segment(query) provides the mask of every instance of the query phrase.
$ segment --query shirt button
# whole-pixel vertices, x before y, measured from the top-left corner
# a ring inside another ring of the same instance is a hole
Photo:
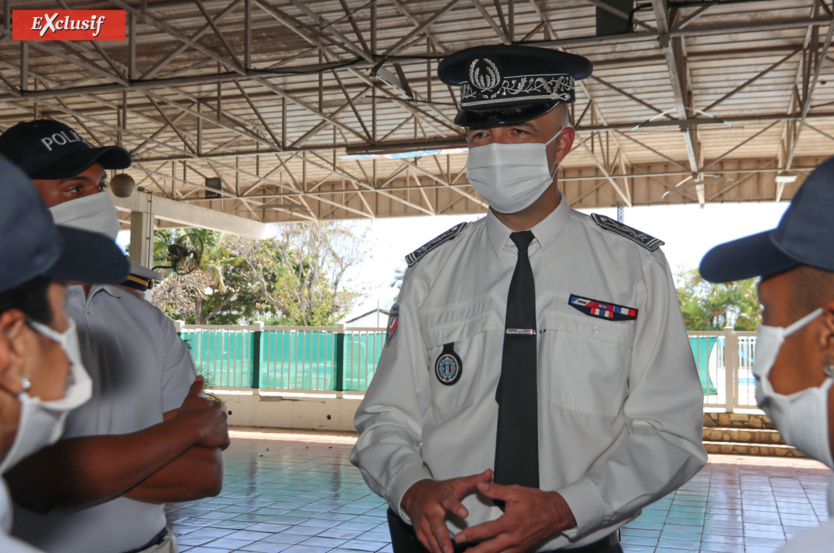
[[[446,332],[444,337],[448,339],[451,335],[451,332]]]
[[[595,326],[593,326],[592,330],[594,334],[598,334],[599,332],[599,327]]]

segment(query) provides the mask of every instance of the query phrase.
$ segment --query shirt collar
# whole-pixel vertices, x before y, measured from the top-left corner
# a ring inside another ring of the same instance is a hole
[[[561,201],[556,209],[531,229],[542,250],[547,249],[555,240],[570,218],[570,208],[561,191],[560,192]],[[486,221],[486,231],[491,244],[496,254],[499,255],[508,242],[512,231],[501,222],[490,209],[487,214]]]
[[[94,284],[91,288],[88,298],[91,298],[100,292],[104,292],[116,298],[121,299],[124,291],[115,286],[111,285]],[[78,285],[73,285],[68,288],[68,295],[72,291],[84,299],[85,295],[82,286]]]

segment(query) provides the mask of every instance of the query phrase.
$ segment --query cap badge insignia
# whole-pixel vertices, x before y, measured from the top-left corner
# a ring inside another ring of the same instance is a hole
[[[489,59],[485,58],[483,59],[474,59],[470,65],[469,74],[469,82],[476,88],[482,91],[492,90],[500,84],[502,79],[498,68],[494,62]],[[478,63],[483,61],[483,66]]]
[[[440,383],[446,385],[453,385],[459,381],[462,373],[462,362],[460,358],[454,350],[454,342],[445,344],[442,351],[435,363],[435,374]]]

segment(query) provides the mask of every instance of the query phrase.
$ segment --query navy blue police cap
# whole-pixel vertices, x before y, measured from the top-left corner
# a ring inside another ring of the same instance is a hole
[[[585,57],[549,49],[526,46],[499,45],[469,48],[455,53],[444,59],[438,66],[438,76],[445,84],[459,87],[461,109],[454,121],[456,125],[471,128],[481,128],[514,124],[532,119],[545,113],[560,103],[573,103],[575,99],[575,81],[588,77],[593,69],[592,63]]]
[[[80,134],[65,124],[51,119],[42,119],[31,121],[21,122],[6,130],[0,137],[0,152],[20,167],[32,179],[59,179],[75,176],[97,162],[105,169],[125,169],[131,165],[131,155],[121,146],[91,147]]]
[[[128,272],[128,262],[117,245],[110,238],[97,233],[55,225],[51,214],[32,183],[21,170],[0,154],[0,236],[0,292],[12,289],[38,276],[43,276],[62,281],[76,281],[90,283],[115,284],[123,281]]]
[[[709,251],[701,261],[700,270],[703,279],[712,282],[726,282],[760,276],[765,279],[803,265],[834,272],[834,218],[831,213],[834,203],[834,156],[821,164],[810,174],[794,196],[792,202],[782,217],[778,226],[774,229],[718,245]]]

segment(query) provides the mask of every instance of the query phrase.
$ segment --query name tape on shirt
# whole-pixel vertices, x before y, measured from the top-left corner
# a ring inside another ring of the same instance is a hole
[[[126,41],[126,12],[122,10],[13,10],[12,31],[14,41],[82,41],[93,40]]]
[[[589,316],[597,317],[614,321],[636,320],[638,312],[637,309],[583,297],[572,294],[570,294],[569,305]]]

